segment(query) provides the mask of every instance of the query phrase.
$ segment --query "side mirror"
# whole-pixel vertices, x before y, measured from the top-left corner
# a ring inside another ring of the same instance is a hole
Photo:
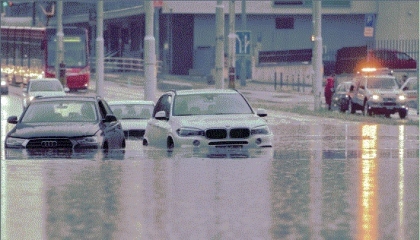
[[[365,89],[365,86],[362,85],[358,88],[362,89]]]
[[[64,87],[64,91],[67,93],[71,91],[70,90],[68,87]]]
[[[350,87],[350,92],[354,91],[354,86],[352,84]]]
[[[115,115],[111,114],[107,114],[104,120],[102,121],[107,122],[112,122],[117,121],[117,119]]]
[[[265,109],[259,108],[256,112],[259,117],[266,117],[267,115],[267,113]]]
[[[17,116],[10,116],[9,118],[8,116],[7,122],[13,124],[17,124],[18,120]]]
[[[167,118],[166,113],[165,111],[160,111],[155,114],[155,119],[160,120],[168,120],[168,116]]]

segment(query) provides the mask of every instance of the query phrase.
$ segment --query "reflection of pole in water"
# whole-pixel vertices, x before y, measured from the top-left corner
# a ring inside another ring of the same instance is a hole
[[[312,141],[311,143],[313,151],[310,161],[310,219],[311,239],[321,239],[323,238],[321,234],[322,226],[322,163],[322,140]],[[322,124],[318,125],[313,125],[312,130],[312,135],[317,136],[321,139],[323,135],[323,125]]]
[[[399,217],[398,234],[398,238],[396,239],[404,239],[405,233],[404,225],[405,227],[404,218],[404,189],[405,191],[404,184],[404,147],[405,143],[404,138],[405,140],[404,133],[404,125],[400,125],[399,128],[399,164],[398,169],[399,167],[399,185],[398,190],[399,188],[398,197],[398,203],[399,209],[398,209]]]
[[[378,205],[377,162],[377,125],[362,125],[362,158],[360,162],[360,178],[358,186],[359,191],[358,198],[357,231],[357,236],[363,239],[378,239]]]

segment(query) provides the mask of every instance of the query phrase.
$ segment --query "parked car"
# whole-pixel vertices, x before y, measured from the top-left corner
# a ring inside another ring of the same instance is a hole
[[[40,79],[30,79],[26,87],[23,88],[23,95],[22,104],[23,108],[26,108],[30,101],[31,101],[35,98],[33,97],[42,96],[65,96],[68,91],[69,93],[69,89],[67,87],[63,87],[62,83],[57,79],[55,78],[42,78]]]
[[[271,147],[273,135],[263,117],[267,116],[266,110],[262,109],[254,110],[243,95],[238,91],[231,89],[204,89],[200,90],[174,90],[164,93],[158,100],[154,109],[152,117],[148,122],[142,145],[152,145],[165,147],[169,149],[190,146],[195,150],[206,149],[211,152],[216,151],[234,151],[247,150],[251,148]]]
[[[130,100],[120,100],[118,101],[109,101],[109,105],[112,110],[114,114],[120,121],[126,138],[143,138],[147,123],[147,121],[151,118],[154,107],[154,101]]]
[[[408,111],[406,95],[404,93],[398,86],[396,78],[390,75],[362,74],[354,78],[354,80],[350,92],[350,97],[349,108],[350,113],[354,113],[358,110],[362,110],[364,115],[383,114],[389,118],[391,114],[398,113],[401,119],[405,118]]]
[[[5,148],[49,149],[72,149],[95,148],[125,148],[125,139],[121,124],[113,114],[105,100],[98,97],[76,96],[59,96],[55,97],[37,97],[28,105],[19,118],[16,116],[10,116],[7,120],[9,124],[16,124],[7,135],[5,141]]]
[[[400,89],[406,94],[408,103],[410,108],[411,107],[414,108],[418,110],[418,96],[419,82],[417,78],[418,77],[409,77],[402,85]]]
[[[6,73],[2,72],[1,73],[1,94],[8,94],[8,81]]]
[[[342,112],[346,112],[348,109],[350,97],[349,96],[350,88],[353,82],[349,81],[345,81],[345,82],[340,83],[336,88],[332,97],[332,108],[335,109],[339,109],[341,113]]]
[[[406,53],[391,49],[369,49],[366,45],[364,46],[344,47],[337,50],[336,59],[335,74],[350,73],[355,73],[366,67],[377,68],[402,69],[411,69],[415,70],[417,67],[417,63],[415,59],[410,56]]]

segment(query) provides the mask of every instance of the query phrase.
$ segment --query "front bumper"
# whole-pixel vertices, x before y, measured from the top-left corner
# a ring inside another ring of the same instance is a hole
[[[203,137],[176,137],[174,140],[176,146],[191,146],[195,149],[208,149],[211,151],[239,151],[248,149],[252,149],[268,147],[272,147],[273,136],[271,133],[266,135],[257,135],[251,136],[247,138],[239,138],[235,139],[231,138],[221,139],[210,139]]]
[[[402,110],[408,110],[408,105],[399,103],[395,103],[391,102],[392,103],[382,102],[369,102],[369,109],[375,113],[390,113],[392,114]]]

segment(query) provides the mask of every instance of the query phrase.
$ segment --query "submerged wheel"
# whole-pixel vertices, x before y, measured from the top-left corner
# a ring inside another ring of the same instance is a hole
[[[399,115],[400,119],[402,119],[406,118],[407,112],[407,110],[405,109],[400,109],[399,111]]]
[[[174,147],[174,143],[172,138],[170,136],[167,140],[167,148],[168,150],[172,150]]]

